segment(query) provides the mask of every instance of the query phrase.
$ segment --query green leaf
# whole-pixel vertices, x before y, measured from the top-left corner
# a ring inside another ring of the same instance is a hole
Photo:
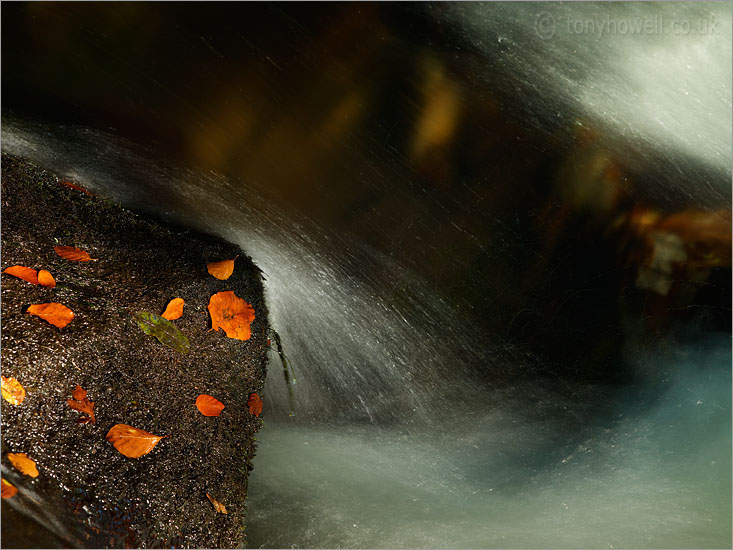
[[[135,320],[144,333],[155,337],[163,344],[181,353],[188,353],[190,349],[190,345],[188,340],[173,323],[156,314],[140,311],[132,314]]]

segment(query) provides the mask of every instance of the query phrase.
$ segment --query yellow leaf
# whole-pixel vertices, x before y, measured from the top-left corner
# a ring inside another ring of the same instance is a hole
[[[35,462],[24,453],[8,453],[7,457],[16,469],[17,469],[24,474],[34,478],[39,475]]]
[[[0,482],[2,486],[1,491],[1,498],[4,499],[13,497],[18,491],[16,487],[6,480],[3,477]]]
[[[1,377],[2,383],[1,388],[2,396],[6,401],[13,405],[20,405],[25,398],[26,392],[22,385],[14,378],[7,378],[3,376]]]
[[[234,263],[238,255],[234,259],[215,262],[211,262],[207,264],[207,269],[209,273],[216,278],[222,280],[226,280],[232,275],[234,268]]]
[[[226,507],[220,502],[214,498],[207,492],[206,495],[209,500],[212,504],[217,513],[227,514],[228,513]]]
[[[110,429],[105,438],[122,454],[131,458],[138,458],[150,452],[157,444],[162,439],[169,436],[158,436],[140,429],[124,424],[117,424]]]

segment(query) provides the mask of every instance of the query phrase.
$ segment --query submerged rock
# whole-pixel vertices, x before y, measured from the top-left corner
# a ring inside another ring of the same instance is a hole
[[[247,407],[249,394],[261,391],[265,379],[268,325],[260,271],[238,247],[220,239],[164,225],[62,183],[57,177],[16,156],[2,155],[2,269],[16,264],[51,271],[57,282],[55,289],[32,284],[4,273],[2,277],[2,376],[16,378],[26,389],[26,398],[19,406],[2,401],[2,476],[18,488],[18,494],[2,502],[37,520],[70,545],[84,547],[235,547],[244,545],[246,482],[255,450],[254,437],[262,422]],[[255,308],[251,339],[244,341],[227,338],[223,332],[212,331],[207,305],[213,293],[230,290]],[[190,350],[171,348],[142,330],[133,316],[137,312],[160,314],[175,296],[185,299],[184,316],[171,322],[189,342]],[[125,424],[166,437],[141,458],[126,458],[105,439],[107,432],[116,424]],[[25,312],[29,304],[60,302],[74,311],[75,319],[61,329]],[[94,403],[95,423],[78,424],[81,414],[66,404],[78,383]],[[36,479],[23,475],[10,464],[7,453],[25,453],[36,462],[40,474]],[[218,417],[204,417],[194,405],[199,394],[210,394],[226,406]],[[207,273],[206,263],[236,257],[234,275],[222,282]],[[54,253],[54,246],[73,246],[85,250],[98,261],[73,262]],[[227,514],[216,513],[206,493],[226,506]]]

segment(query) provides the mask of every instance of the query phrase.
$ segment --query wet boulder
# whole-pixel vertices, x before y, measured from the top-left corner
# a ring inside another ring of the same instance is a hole
[[[83,547],[238,547],[244,544],[247,479],[255,449],[254,436],[262,422],[248,408],[249,395],[261,392],[266,372],[268,325],[260,271],[240,248],[221,239],[174,227],[140,216],[14,156],[2,155],[2,269],[15,265],[48,270],[56,280],[56,287],[33,284],[3,272],[2,277],[2,376],[15,379],[25,388],[25,398],[18,406],[2,400],[2,476],[19,491],[2,502],[45,526],[68,545]],[[238,340],[212,329],[208,307],[211,295],[229,290],[252,306],[255,315],[249,340]],[[121,423],[165,438],[139,458],[128,458],[106,440],[109,430]],[[60,303],[74,312],[74,318],[63,329],[27,312],[30,304]],[[224,281],[208,274],[206,263],[236,258],[233,274]],[[200,394],[211,395],[225,406],[218,416],[204,416],[195,404]],[[78,384],[94,406],[94,419],[68,405]],[[8,457],[23,452],[36,463],[38,477],[21,474]],[[182,317],[168,322],[158,317],[176,296],[186,300]],[[61,245],[85,250],[94,261],[65,260],[54,250]],[[227,513],[218,512],[206,494],[225,506]]]

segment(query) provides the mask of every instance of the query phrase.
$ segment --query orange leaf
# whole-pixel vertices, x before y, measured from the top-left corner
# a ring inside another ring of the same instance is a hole
[[[56,286],[56,282],[51,273],[46,270],[39,270],[38,275],[38,282],[40,285],[52,288]]]
[[[66,246],[57,246],[53,249],[58,255],[65,259],[72,261],[86,262],[88,261],[97,260],[90,257],[88,253],[84,251],[74,247]]]
[[[24,474],[34,478],[39,475],[35,462],[24,453],[8,453],[7,457],[16,469],[17,469]]]
[[[196,398],[196,406],[203,416],[219,416],[225,407],[225,405],[210,395],[202,394]]]
[[[94,413],[94,402],[89,401],[87,398],[87,392],[78,384],[72,392],[72,400],[67,400],[67,404],[74,410],[84,413],[89,416],[79,418],[79,423],[93,423],[96,421]]]
[[[18,491],[16,487],[2,477],[1,482],[0,482],[2,486],[1,491],[1,498],[4,499],[13,497]]]
[[[218,279],[222,280],[226,280],[232,275],[234,268],[234,263],[238,255],[233,259],[207,263],[207,269],[209,274]]]
[[[165,310],[161,316],[168,320],[174,320],[180,318],[182,315],[185,301],[181,298],[175,298],[169,302]]]
[[[162,439],[171,436],[158,436],[137,428],[123,424],[117,424],[110,429],[105,438],[122,454],[131,458],[138,458],[150,452],[157,444]]]
[[[2,397],[8,402],[13,405],[18,405],[22,403],[25,398],[26,391],[21,384],[14,378],[7,378],[3,376],[1,378],[1,389]]]
[[[37,316],[58,327],[58,328],[62,328],[69,324],[75,317],[73,311],[62,304],[53,302],[52,303],[38,304],[34,304],[28,307],[27,313]]]
[[[78,191],[80,191],[90,196],[94,196],[95,195],[83,187],[81,186],[68,181],[62,181],[61,184],[62,185]]]
[[[212,504],[217,513],[227,514],[228,513],[225,506],[222,503],[215,499],[207,492],[206,495],[209,500]]]
[[[37,271],[31,268],[29,268],[24,266],[17,265],[6,268],[1,272],[17,277],[33,284],[39,284],[38,275]]]
[[[263,403],[261,397],[256,393],[252,393],[249,397],[247,404],[248,404],[250,413],[255,416],[258,417],[261,413],[263,409]]]
[[[220,327],[225,330],[226,335],[230,338],[242,340],[248,340],[251,336],[251,331],[250,326],[255,318],[255,313],[253,307],[245,301],[235,295],[233,291],[226,291],[214,294],[210,299],[208,308],[212,321],[212,329],[218,331]]]

